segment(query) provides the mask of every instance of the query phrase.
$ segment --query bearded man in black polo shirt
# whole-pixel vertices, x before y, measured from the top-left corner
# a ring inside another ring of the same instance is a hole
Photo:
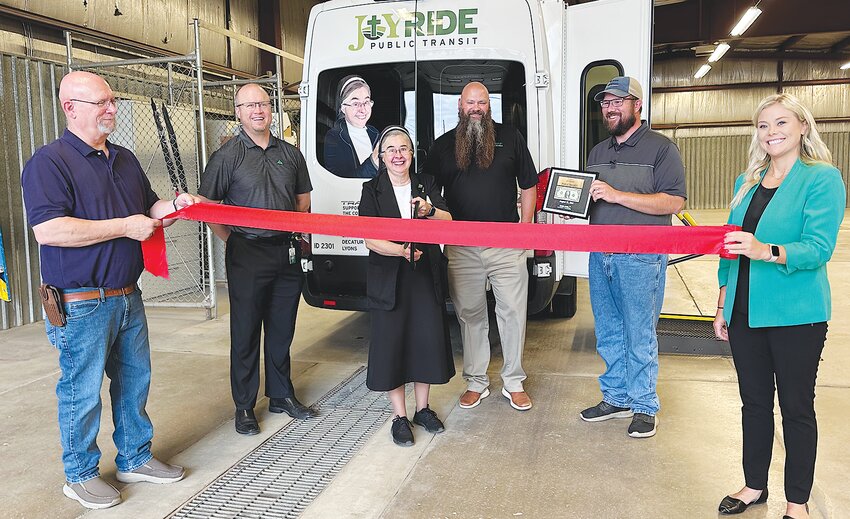
[[[225,257],[230,303],[231,351],[231,388],[236,410],[235,429],[240,434],[258,434],[259,426],[253,410],[259,387],[259,347],[261,328],[264,332],[265,394],[270,398],[269,412],[284,413],[302,420],[316,415],[315,410],[303,405],[296,399],[290,376],[291,368],[290,350],[303,281],[295,244],[290,233],[251,228],[211,225],[214,233],[227,243]],[[304,157],[297,148],[271,135],[272,110],[269,96],[258,84],[248,84],[239,89],[235,98],[236,115],[241,123],[241,131],[212,155],[203,175],[199,194],[209,199],[232,205],[256,208],[305,212],[309,209],[311,185]]]
[[[519,222],[520,217],[517,212],[517,184],[520,189],[521,221],[530,224],[534,214],[537,178],[536,170],[524,140],[516,129],[493,122],[488,90],[482,83],[473,82],[464,87],[458,106],[460,122],[457,127],[436,140],[425,165],[425,173],[433,175],[444,189],[445,199],[455,220],[499,222]],[[533,404],[522,386],[526,376],[521,364],[526,326],[528,279],[525,250],[484,247],[446,246],[445,251],[449,260],[448,271],[450,293],[461,328],[464,350],[464,374],[469,389],[460,397],[459,406],[466,409],[476,407],[490,392],[487,371],[490,359],[489,324],[485,287],[490,282],[496,302],[496,315],[500,334],[503,357],[501,376],[503,383],[502,394],[515,409],[523,411],[531,408]]]

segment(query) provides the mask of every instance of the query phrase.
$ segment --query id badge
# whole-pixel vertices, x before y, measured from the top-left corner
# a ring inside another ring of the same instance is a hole
[[[296,251],[294,246],[290,245],[289,250],[289,264],[293,266],[296,262]]]

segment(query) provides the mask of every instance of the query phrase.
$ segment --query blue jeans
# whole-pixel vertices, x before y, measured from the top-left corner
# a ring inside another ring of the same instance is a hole
[[[598,352],[606,364],[606,371],[598,378],[604,401],[614,406],[629,408],[635,412],[654,416],[660,408],[656,387],[658,371],[658,349],[656,328],[663,301],[668,256],[656,254],[619,254],[591,253],[589,261],[589,287],[591,304],[594,317]]]
[[[101,393],[104,371],[110,379],[109,387],[115,431],[112,437],[117,448],[116,464],[119,471],[127,472],[134,470],[151,459],[150,448],[153,428],[145,410],[150,383],[150,354],[148,328],[140,291],[136,290],[129,295],[74,302],[64,304],[67,320],[66,327],[56,327],[47,322],[46,327],[48,339],[58,349],[61,374],[56,390],[58,401],[58,418],[66,479],[71,483],[82,482],[99,476],[98,465],[101,453],[96,442],[99,430],[102,405]],[[93,290],[93,288],[64,290],[64,293]]]

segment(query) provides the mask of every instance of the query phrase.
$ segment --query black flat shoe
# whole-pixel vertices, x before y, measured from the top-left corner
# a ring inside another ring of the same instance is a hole
[[[259,433],[260,429],[256,418],[254,414],[253,410],[241,410],[237,409],[235,413],[235,428],[237,433],[245,435],[255,435]]]
[[[783,515],[783,519],[796,519],[788,515]],[[805,507],[807,514],[809,513],[809,508],[807,503],[806,502]]]
[[[718,511],[722,514],[730,515],[743,513],[748,507],[752,505],[765,503],[768,498],[768,491],[766,487],[757,499],[749,503],[746,503],[740,500],[727,495],[721,502],[719,506]]]
[[[317,411],[311,407],[305,406],[293,396],[292,397],[282,398],[271,398],[269,402],[269,411],[273,413],[285,413],[295,419],[306,419],[314,417],[318,415]]]

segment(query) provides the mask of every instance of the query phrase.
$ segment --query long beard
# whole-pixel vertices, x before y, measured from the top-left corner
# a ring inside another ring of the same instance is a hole
[[[475,166],[481,169],[487,169],[492,164],[495,148],[495,126],[489,110],[483,115],[482,120],[473,120],[461,110],[459,110],[459,123],[456,130],[456,140],[455,153],[457,165],[461,171],[467,171],[474,161]]]
[[[611,135],[617,137],[624,135],[628,130],[632,128],[636,121],[635,113],[627,113],[621,112],[621,116],[618,123],[611,123],[606,117],[605,122],[606,127]]]

